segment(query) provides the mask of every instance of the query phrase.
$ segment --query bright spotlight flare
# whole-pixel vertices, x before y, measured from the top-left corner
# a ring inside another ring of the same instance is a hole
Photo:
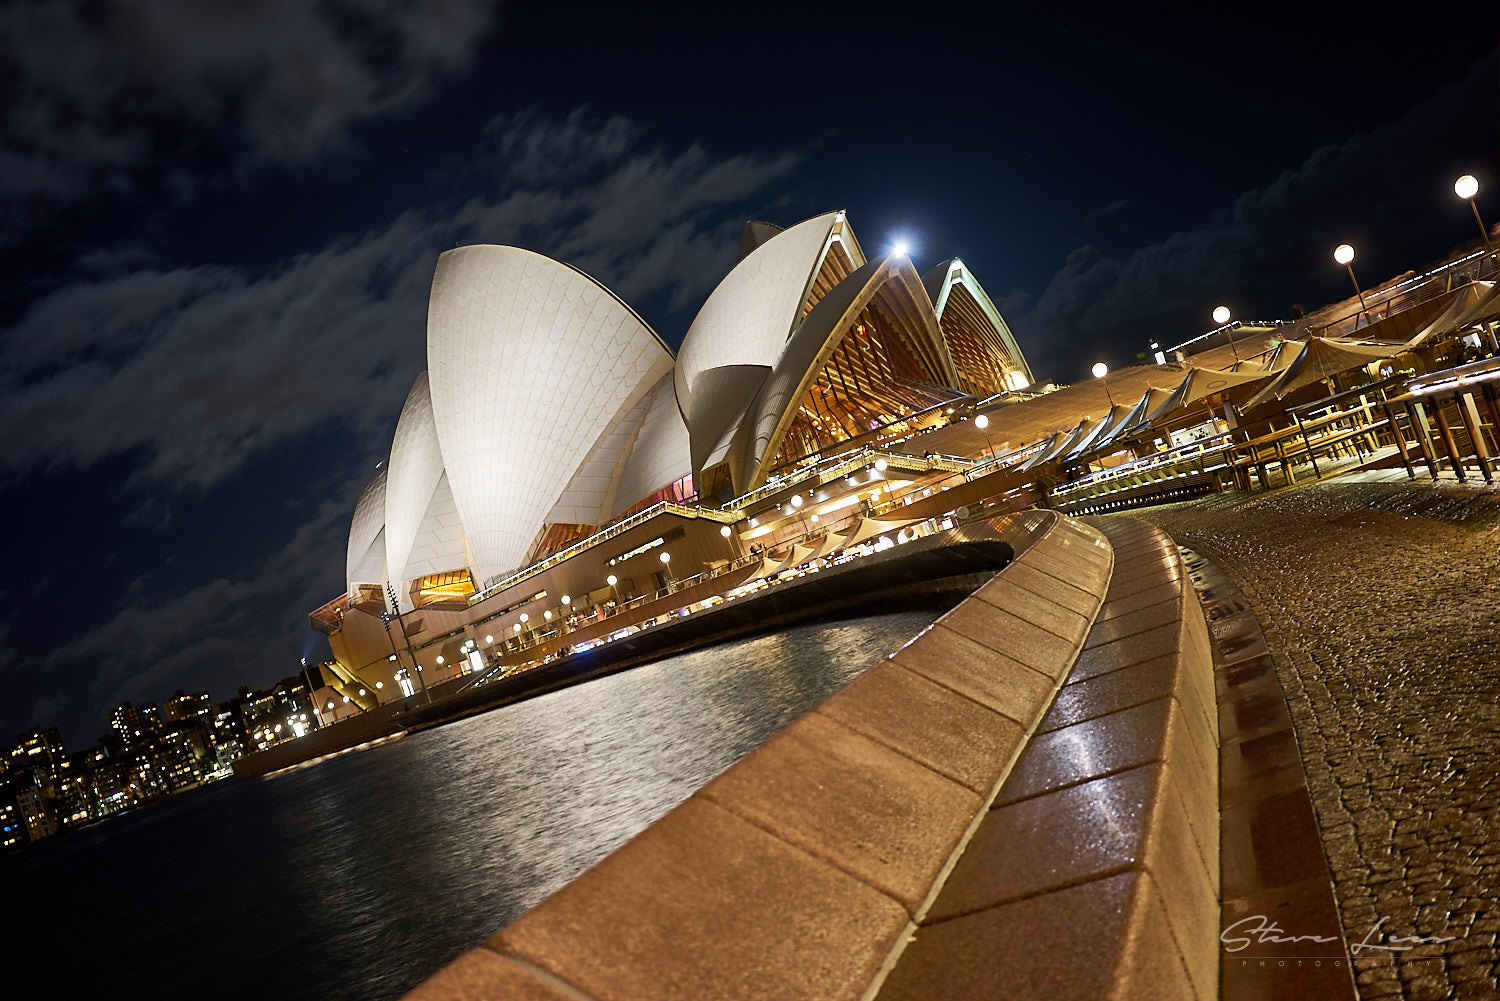
[[[1454,192],[1459,198],[1469,202],[1482,234],[1487,250],[1493,251],[1494,247],[1490,240],[1488,228],[1484,224],[1478,211],[1476,197],[1478,189],[1478,180],[1472,175],[1467,174],[1458,178],[1454,184]]]
[[[995,455],[993,444],[989,437],[987,429],[989,425],[989,418],[985,414],[980,414],[973,418],[974,425],[984,432],[990,455],[993,459]]]
[[[1219,327],[1226,327],[1231,319],[1231,311],[1227,306],[1219,305],[1212,311],[1212,318]],[[1240,361],[1236,348],[1233,341],[1232,329],[1226,333],[1236,364]]]
[[[1352,262],[1355,257],[1355,250],[1350,244],[1341,244],[1334,249],[1333,257],[1336,262],[1345,266],[1348,272],[1360,303],[1362,311],[1366,312],[1368,321],[1367,307],[1360,287],[1352,268]]]
[[[908,256],[909,252],[909,245],[907,241],[903,239],[898,239],[893,243],[892,250],[893,256]]]
[[[1105,377],[1109,370],[1107,365],[1102,362],[1096,362],[1092,367],[1091,371],[1094,377],[1099,379],[1104,387],[1112,410],[1115,405]]]

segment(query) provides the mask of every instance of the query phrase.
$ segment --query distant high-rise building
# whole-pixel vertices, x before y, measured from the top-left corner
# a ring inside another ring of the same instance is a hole
[[[212,712],[213,704],[207,691],[185,693],[179,689],[162,704],[162,714],[166,722],[171,723],[208,715]]]
[[[112,709],[111,718],[111,727],[128,746],[150,741],[157,733],[160,720],[160,711],[152,702],[136,706],[126,702]]]

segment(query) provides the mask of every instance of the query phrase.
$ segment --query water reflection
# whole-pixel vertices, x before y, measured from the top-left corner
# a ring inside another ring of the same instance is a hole
[[[69,963],[70,994],[117,994],[131,986],[167,996],[183,990],[223,998],[392,998],[540,901],[929,623],[941,609],[925,608],[890,615],[814,624],[687,654],[250,784],[219,785],[2,860],[8,899],[35,902],[35,909],[7,942],[42,968],[61,962],[79,933],[88,935],[90,964]]]

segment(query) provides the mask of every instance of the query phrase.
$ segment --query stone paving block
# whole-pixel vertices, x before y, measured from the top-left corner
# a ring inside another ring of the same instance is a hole
[[[1085,650],[1091,649],[1168,624],[1182,621],[1184,612],[1182,596],[1177,594],[1155,604],[1141,608],[1123,615],[1113,616],[1106,620],[1097,622],[1090,631],[1084,646]]]
[[[1272,888],[1325,874],[1326,866],[1316,823],[1306,789],[1302,788],[1223,809],[1221,864],[1224,898],[1232,899],[1263,888]]]
[[[1291,728],[1291,720],[1281,690],[1264,689],[1246,694],[1227,697],[1219,702],[1219,726],[1222,739],[1227,742],[1252,738]]]
[[[940,624],[983,645],[1006,655],[1055,679],[1060,676],[1073,660],[1077,645],[1001,609],[983,602],[965,601],[938,620]]]
[[[1133,871],[921,928],[880,991],[880,1001],[994,1001],[1011,998],[1166,999],[1187,1001],[1195,997],[1149,874]]]
[[[1058,548],[1040,549],[1034,546],[1023,553],[1017,562],[1066,583],[1092,594],[1103,594],[1109,584],[1111,569],[1109,565],[1065,554]]]
[[[1004,575],[998,575],[974,592],[974,598],[1004,610],[1038,626],[1074,644],[1081,643],[1089,626],[1089,621],[1083,615],[1034,594],[1004,579]]]
[[[999,577],[1087,617],[1092,616],[1102,600],[1102,593],[1097,595],[1084,590],[1072,584],[1066,583],[1040,570],[1023,560],[1019,560],[1002,571]]]
[[[1108,672],[1145,663],[1160,657],[1178,657],[1183,639],[1180,623],[1174,622],[1130,637],[1080,652],[1066,683],[1075,684]]]
[[[1160,759],[1166,746],[1168,724],[1173,707],[1172,699],[1163,698],[1106,716],[1036,736],[1031,740],[997,800],[997,805],[1013,802]]]
[[[1183,585],[1178,581],[1167,581],[1158,585],[1122,598],[1106,602],[1100,609],[1097,621],[1103,622],[1176,598],[1180,599],[1183,594]]]
[[[892,656],[891,661],[974,700],[1028,727],[1044,710],[1055,686],[1053,679],[946,627],[938,625]]]
[[[1272,689],[1279,692],[1281,688],[1272,659],[1268,654],[1215,669],[1216,690],[1219,697]]]
[[[922,922],[929,924],[1122,871],[1138,861],[1150,810],[1157,771],[1148,765],[992,810],[981,824]]]
[[[1213,997],[1218,981],[1218,952],[1215,933],[1219,916],[1218,894],[1191,830],[1178,795],[1169,782],[1163,782],[1157,798],[1157,811],[1151,823],[1143,862],[1154,877],[1163,901],[1168,919],[1197,993],[1204,997]]]
[[[1214,648],[1217,653],[1215,660],[1219,667],[1224,667],[1265,656],[1269,653],[1263,636],[1256,630],[1255,632],[1214,640]]]
[[[1173,581],[1182,581],[1182,570],[1177,567],[1166,567],[1158,565],[1153,567],[1143,567],[1143,572],[1126,575],[1116,575],[1111,578],[1109,588],[1104,595],[1105,602],[1112,602]]]
[[[1157,536],[1124,543],[1112,543],[1116,564],[1128,562],[1138,556],[1156,557],[1163,556],[1176,556],[1178,551],[1175,545],[1166,536]]]
[[[806,714],[696,794],[888,894],[915,912],[982,803],[980,795],[819,712]]]
[[[1289,1001],[1324,1001],[1353,995],[1344,933],[1340,926],[1326,877],[1319,877],[1224,902],[1222,916],[1224,941],[1220,958],[1220,1001],[1260,1001],[1269,997]],[[1285,942],[1261,941],[1256,929],[1273,925],[1282,930],[1276,937],[1324,939],[1320,941]],[[1357,942],[1368,930],[1360,928],[1354,935]]]
[[[909,917],[895,900],[705,800],[693,797],[489,941],[489,948],[532,962],[599,1001],[714,998],[729,1001],[769,1001],[795,997],[859,999]]]
[[[1154,583],[1182,579],[1183,575],[1180,561],[1174,552],[1162,552],[1157,554],[1142,554],[1120,560],[1115,563],[1111,586],[1117,583],[1124,584],[1132,583],[1144,577],[1155,577]]]
[[[1171,658],[1160,658],[1150,662],[1101,675],[1083,682],[1065,685],[1039,728],[1039,732],[1049,732],[1172,695],[1177,687],[1180,665]]]
[[[1088,573],[1091,580],[1110,573],[1112,566],[1112,555],[1110,551],[1079,542],[1061,540],[1049,536],[1027,551],[1033,561],[1042,561],[1071,568],[1067,571],[1074,574]]]
[[[890,661],[876,666],[819,707],[818,711],[946,776],[986,797],[1011,759],[1025,732],[1018,722],[949,688]]]
[[[1244,740],[1225,741],[1222,747],[1221,764],[1222,775],[1221,806],[1227,808],[1253,802],[1267,795],[1287,792],[1305,786],[1301,765],[1301,758],[1293,730],[1287,729]]]
[[[494,998],[504,998],[516,1001],[576,1001],[576,993],[566,993],[543,981],[532,971],[511,959],[484,948],[477,948],[459,956],[404,996],[405,1001],[487,1001]]]

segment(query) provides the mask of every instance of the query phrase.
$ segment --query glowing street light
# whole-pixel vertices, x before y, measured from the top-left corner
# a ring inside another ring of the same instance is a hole
[[[1454,188],[1455,194],[1460,198],[1469,202],[1482,234],[1487,251],[1493,251],[1494,247],[1490,241],[1489,232],[1478,212],[1476,198],[1478,187],[1477,178],[1467,174],[1460,177],[1455,181]]]
[[[1212,317],[1215,323],[1222,327],[1227,327],[1231,318],[1231,311],[1227,306],[1219,305],[1212,311]],[[1236,363],[1240,360],[1232,336],[1232,327],[1225,330]]]
[[[660,560],[664,567],[667,577],[668,586],[675,582],[671,572],[670,565],[670,552],[663,551],[660,555]]]
[[[571,604],[572,599],[569,594],[562,595],[560,600],[562,605],[567,606]]]
[[[974,418],[973,423],[977,427],[984,433],[990,455],[993,460],[995,455],[995,451],[991,440],[988,435],[987,429],[989,425],[989,420],[987,415],[981,414]]]
[[[904,257],[908,255],[909,249],[909,245],[907,241],[903,239],[898,239],[893,243],[892,250],[893,256]]]
[[[723,538],[729,538],[731,534],[731,528],[727,525],[721,526],[720,533]]]
[[[1097,362],[1092,367],[1092,373],[1094,377],[1099,379],[1103,385],[1110,403],[1112,409],[1115,405],[1107,383],[1106,376],[1108,372],[1108,366],[1102,362]]]
[[[1355,257],[1355,250],[1351,245],[1342,244],[1335,248],[1333,255],[1335,262],[1345,266],[1348,272],[1360,303],[1362,311],[1368,315],[1367,307],[1359,284],[1352,269],[1352,262]]]

